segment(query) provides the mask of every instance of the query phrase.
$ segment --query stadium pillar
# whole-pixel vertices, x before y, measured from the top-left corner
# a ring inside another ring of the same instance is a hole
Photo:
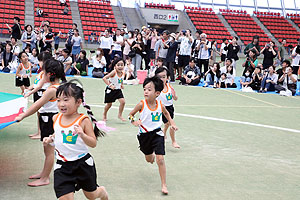
[[[279,0],[281,1],[282,11],[282,15],[285,16],[286,16],[285,9],[285,5],[284,0]]]
[[[253,0],[255,8],[256,13],[258,11],[257,4],[257,0]]]

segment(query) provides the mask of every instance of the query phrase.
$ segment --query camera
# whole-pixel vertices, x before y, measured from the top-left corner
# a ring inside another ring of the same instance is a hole
[[[266,44],[266,48],[270,48],[272,46],[270,44]]]
[[[95,53],[95,50],[90,50],[90,53]]]
[[[186,34],[186,30],[182,30],[183,35],[185,36]]]

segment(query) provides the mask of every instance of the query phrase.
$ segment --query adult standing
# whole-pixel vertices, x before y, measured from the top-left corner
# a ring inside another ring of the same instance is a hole
[[[189,30],[181,30],[180,33],[177,34],[176,39],[180,44],[180,48],[178,58],[178,75],[177,80],[181,80],[180,79],[182,75],[183,68],[187,66],[189,63],[189,62],[191,55],[191,51],[192,47],[193,39],[191,35],[191,31]]]
[[[175,82],[175,78],[174,73],[175,62],[176,54],[178,46],[178,42],[176,40],[175,42],[176,35],[175,33],[171,33],[168,45],[168,50],[166,58],[166,66],[168,69],[170,73],[170,80],[171,82]]]
[[[132,44],[135,39],[134,37],[134,33],[133,31],[129,31],[128,34],[128,38],[124,38],[124,45],[123,54],[123,58],[126,60],[128,57],[128,55],[130,51]]]
[[[100,43],[100,48],[103,50],[105,59],[106,61],[106,67],[108,67],[109,66],[111,62],[110,61],[110,57],[113,41],[112,37],[110,37],[110,34],[108,29],[106,29],[102,36],[98,38],[98,42]]]
[[[273,65],[274,61],[274,59],[277,55],[277,54],[274,48],[275,44],[273,41],[270,41],[270,42],[266,44],[264,48],[262,49],[260,53],[264,55],[263,64],[263,68],[264,70],[268,68],[268,67]]]
[[[299,68],[300,56],[300,38],[298,38],[297,41],[298,41],[297,46],[293,49],[292,53],[291,57],[292,55],[292,62],[293,74],[297,74],[295,75],[299,74],[298,72]]]
[[[166,65],[166,59],[168,51],[169,45],[168,46],[169,39],[168,41],[169,37],[169,32],[170,31],[166,30],[165,31],[164,30],[161,38],[158,42],[158,49],[156,53],[156,59],[162,59],[163,61],[163,65]]]
[[[116,54],[121,58],[123,57],[122,51],[122,47],[124,44],[124,39],[122,35],[121,37],[121,30],[119,29],[117,29],[114,36],[113,35],[113,40],[111,56],[111,60],[113,60]]]
[[[279,46],[278,45],[278,49],[277,53],[278,57],[277,64],[280,65],[281,65],[281,63],[285,60],[284,55],[284,51],[286,43],[286,39],[282,39],[282,40]]]
[[[221,55],[222,54],[218,51],[216,45],[217,47],[217,41],[212,41],[211,44],[211,48],[209,61],[209,65],[212,66],[216,61],[216,59],[217,53],[220,57]]]
[[[201,72],[205,73],[209,70],[208,69],[210,54],[211,44],[207,39],[207,35],[204,33],[203,32],[200,36],[201,41],[200,42],[197,47],[198,52],[199,50],[198,57],[198,67],[199,67]],[[202,64],[203,66],[203,72],[202,69]]]
[[[77,29],[77,25],[78,24],[74,23],[73,22],[72,29],[69,30],[67,36],[67,38],[65,46],[69,51],[70,52],[72,52],[72,38],[74,34],[75,29]]]
[[[256,36],[253,36],[252,42],[247,45],[244,50],[244,54],[247,56],[252,49],[255,50],[256,54],[256,56],[259,56],[260,54],[260,49],[259,40],[259,36],[255,35]]]
[[[74,34],[72,38],[72,55],[73,61],[76,61],[78,57],[78,56],[80,53],[81,49],[83,49],[83,43],[82,39],[79,35],[79,31],[80,30],[76,29],[74,30]]]
[[[223,66],[225,66],[225,63],[227,55],[227,50],[224,50],[225,46],[226,48],[228,44],[228,40],[229,39],[225,38],[221,40],[224,42],[222,42],[220,50],[221,56],[221,62],[223,62]]]
[[[22,30],[20,24],[19,25],[20,21],[20,18],[18,17],[14,17],[14,24],[11,28],[6,22],[6,25],[11,33],[11,37],[13,37],[19,40],[20,39],[21,39]]]
[[[135,66],[134,69],[134,76],[137,77],[137,70],[140,70],[142,58],[142,52],[143,52],[145,47],[144,46],[143,37],[141,33],[137,33],[136,39],[137,40],[133,42],[132,45],[131,49],[135,52],[135,55],[132,60],[132,64]]]
[[[234,69],[235,72],[236,70],[236,61],[239,60],[238,53],[240,51],[240,47],[237,43],[238,39],[238,37],[234,36],[231,43],[226,47],[223,49],[228,50],[227,57],[227,59],[231,59],[232,61],[232,65]],[[236,75],[235,73],[234,75]]]
[[[23,51],[28,45],[31,47],[31,51],[34,48],[36,48],[36,36],[31,25],[26,25],[25,27],[25,31],[22,35],[21,39],[22,43],[22,47]]]

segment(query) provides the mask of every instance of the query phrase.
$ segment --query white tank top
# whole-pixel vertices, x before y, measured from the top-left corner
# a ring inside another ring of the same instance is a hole
[[[161,128],[162,122],[162,102],[157,100],[156,101],[156,108],[153,110],[150,109],[146,100],[142,100],[143,106],[142,110],[140,112],[140,116],[141,124],[139,127],[139,134],[142,133],[146,133],[152,131],[156,129]],[[160,131],[156,134],[163,136],[165,135],[162,133],[164,132]]]
[[[42,78],[43,78],[44,72],[43,71],[39,73],[36,77],[34,81],[33,88],[36,88]],[[48,82],[49,83],[44,83],[44,84],[41,89],[45,90],[52,84]]]
[[[85,156],[88,152],[88,148],[87,146],[78,134],[75,134],[74,124],[75,125],[80,125],[83,119],[88,118],[88,117],[83,114],[82,114],[70,124],[68,125],[62,125],[61,123],[61,119],[62,115],[63,114],[59,113],[53,123],[53,125],[55,136],[54,142],[55,146],[56,154],[56,158],[65,162],[68,161],[74,161],[79,159]]]
[[[23,64],[24,63],[20,63],[21,67],[21,69],[19,73],[19,74],[23,75],[30,74],[31,65],[29,64],[30,65],[26,68]]]
[[[171,86],[170,83],[166,83],[167,90],[164,92],[163,90],[157,98],[157,100],[159,100],[164,104],[162,105],[169,106],[173,105],[173,98],[171,90]]]
[[[114,77],[110,78],[109,79],[110,83],[112,83],[115,87],[115,89],[121,89],[121,86],[123,82],[124,78],[124,72],[121,73],[123,74],[119,77],[116,70],[115,69],[115,73]]]
[[[39,109],[39,113],[55,113],[59,112],[59,110],[57,104],[57,99],[53,99],[55,100],[50,100]],[[47,88],[47,89],[50,88],[56,88],[56,90],[59,86],[59,84],[54,84],[56,85],[52,85]]]

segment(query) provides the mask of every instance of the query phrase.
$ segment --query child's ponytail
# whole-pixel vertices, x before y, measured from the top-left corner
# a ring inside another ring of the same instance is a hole
[[[67,82],[66,81],[64,70],[64,66],[63,63],[52,58],[47,60],[46,60],[44,64],[43,63],[44,70],[45,68],[46,73],[50,73],[50,81],[53,82],[57,78],[61,79],[63,82]]]

